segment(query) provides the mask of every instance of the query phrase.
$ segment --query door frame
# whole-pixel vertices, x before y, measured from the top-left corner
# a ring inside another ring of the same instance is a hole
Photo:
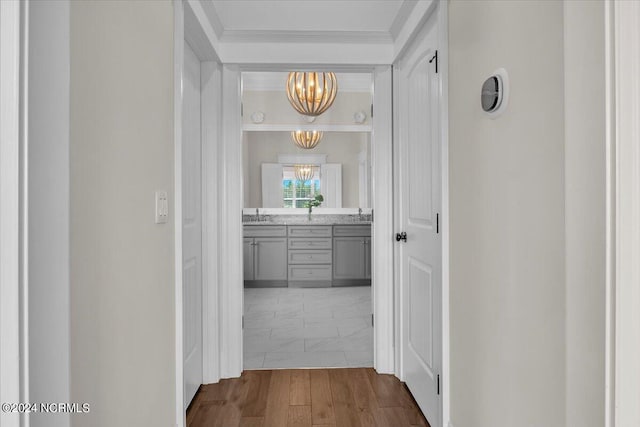
[[[175,92],[174,130],[175,146],[175,234],[176,400],[177,426],[183,426],[182,401],[182,261],[180,208],[181,204],[181,108],[182,42],[191,33],[190,45],[196,50],[195,43],[206,54],[215,70],[216,82],[207,93],[203,90],[203,114],[210,124],[203,119],[203,196],[203,220],[209,227],[203,239],[204,270],[203,275],[203,319],[207,319],[203,328],[204,383],[215,383],[221,378],[239,377],[242,371],[242,314],[243,308],[242,275],[242,154],[240,142],[242,135],[241,100],[241,71],[279,71],[292,69],[315,69],[314,65],[292,64],[222,64],[216,52],[217,38],[199,2],[195,0],[175,0],[174,80]],[[392,97],[393,75],[391,65],[322,65],[338,72],[372,72],[374,89],[374,116],[372,132],[372,190],[375,219],[372,224],[372,287],[375,319],[374,332],[374,366],[378,372],[398,375],[397,338],[395,332],[394,263],[375,261],[392,259],[394,252],[393,225],[393,154]],[[444,350],[443,365],[443,413],[448,420],[448,249],[448,192],[443,190],[443,301]],[[423,14],[422,23],[438,10],[441,64],[443,76],[441,81],[442,105],[446,109],[447,26],[446,7],[432,7]],[[447,150],[443,148],[443,187],[448,190]],[[441,131],[446,148],[447,112],[443,110]],[[407,47],[414,34],[402,43]],[[238,286],[220,286],[226,284],[235,282]]]
[[[29,393],[28,346],[28,314],[27,243],[26,226],[28,217],[27,192],[27,98],[27,80],[28,12],[29,2],[0,2],[0,110],[0,192],[2,196],[0,207],[0,271],[0,349],[0,402],[28,402]],[[3,411],[0,415],[0,424],[10,427],[29,426],[29,414],[7,413]]]
[[[220,289],[220,366],[221,378],[239,377],[243,370],[242,325],[243,302],[242,229],[243,190],[242,181],[242,145],[238,143],[242,138],[241,93],[241,73],[245,71],[282,71],[294,69],[309,70],[318,68],[308,64],[279,64],[275,65],[253,64],[223,64],[223,137],[221,142],[220,191],[223,207],[219,218],[220,236],[225,243],[225,250],[220,252],[220,283],[233,284]],[[372,272],[372,293],[374,317],[374,366],[379,373],[395,373],[394,347],[393,264],[382,262],[376,264],[375,259],[391,259],[393,253],[392,228],[393,211],[392,158],[392,86],[391,67],[373,65],[363,66],[323,65],[322,68],[340,72],[372,72],[374,92],[373,99],[374,117],[371,135],[372,159],[372,206],[375,219],[372,224],[373,267]]]
[[[605,2],[605,38],[606,102],[606,147],[607,161],[606,274],[605,410],[605,427],[636,425],[640,422],[640,410],[637,404],[640,394],[640,385],[637,381],[640,370],[640,319],[637,314],[640,310],[640,270],[637,266],[637,261],[640,256],[640,167],[640,128],[637,120],[640,110],[640,7],[637,2]]]
[[[442,290],[441,303],[441,338],[442,351],[441,382],[441,427],[451,426],[450,415],[451,400],[450,387],[450,307],[449,303],[450,287],[450,264],[449,185],[448,92],[448,2],[434,2],[431,10],[425,14],[423,23],[418,27],[421,28],[436,13],[438,65],[440,77],[439,89],[440,103],[440,115],[439,124],[440,128],[441,194],[441,210],[440,214],[441,246]],[[394,245],[393,258],[394,269],[395,329],[395,359],[397,360],[395,374],[400,380],[404,382],[404,370],[402,364],[402,345],[400,328],[402,324],[401,300],[400,263],[398,247]],[[399,138],[398,113],[398,92],[399,77],[398,73],[394,73],[394,97],[393,101],[394,109],[394,147]],[[421,31],[417,31],[407,42],[400,55],[395,58],[394,65],[398,63],[406,54]],[[394,232],[399,231],[398,224],[399,213],[395,208],[394,213]],[[399,183],[394,175],[395,194],[397,194]],[[394,149],[394,171],[398,167]]]
[[[217,217],[219,188],[218,161],[218,148],[221,135],[221,69],[219,56],[211,42],[212,29],[199,2],[191,0],[174,0],[174,184],[173,219],[174,234],[175,348],[175,395],[176,427],[184,427],[186,423],[184,404],[183,298],[182,220],[182,89],[184,50],[185,41],[191,46],[201,63],[201,92],[202,214],[202,288],[203,304],[202,308],[203,330],[203,384],[218,382],[220,378],[218,313],[219,299],[218,275],[219,231]]]

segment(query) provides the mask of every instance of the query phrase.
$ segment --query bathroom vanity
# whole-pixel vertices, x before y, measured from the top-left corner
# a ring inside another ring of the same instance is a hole
[[[371,285],[371,224],[365,221],[343,223],[337,222],[320,224],[248,222],[244,223],[244,282],[246,287],[319,287]]]

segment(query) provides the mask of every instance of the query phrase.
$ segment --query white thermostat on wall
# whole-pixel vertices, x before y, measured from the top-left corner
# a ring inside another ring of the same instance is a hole
[[[505,69],[501,68],[494,72],[491,76],[484,81],[481,91],[481,107],[490,117],[494,118],[500,115],[506,108],[508,100],[509,88],[509,82],[508,75]]]

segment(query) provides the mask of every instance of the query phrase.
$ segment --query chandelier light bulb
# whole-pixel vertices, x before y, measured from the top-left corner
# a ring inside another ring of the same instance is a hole
[[[308,181],[312,179],[314,175],[314,165],[306,164],[308,165],[294,165],[294,175],[297,180],[304,182]]]
[[[323,136],[323,132],[319,131],[306,131],[299,130],[291,132],[292,139],[296,146],[305,149],[312,149],[317,146]]]
[[[293,108],[301,114],[309,116],[317,116],[325,112],[334,103],[338,88],[336,76],[333,72],[320,73],[316,72],[290,72],[287,81],[286,90],[289,101]]]

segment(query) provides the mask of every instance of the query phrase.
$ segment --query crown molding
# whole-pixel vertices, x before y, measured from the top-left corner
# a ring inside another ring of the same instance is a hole
[[[408,19],[415,7],[417,3],[416,1],[412,1],[404,0],[393,21],[389,29],[389,32],[393,39],[395,41]]]
[[[351,44],[392,44],[394,40],[391,33],[386,31],[297,31],[275,30],[223,30],[221,37],[221,41],[227,43],[328,43]]]

